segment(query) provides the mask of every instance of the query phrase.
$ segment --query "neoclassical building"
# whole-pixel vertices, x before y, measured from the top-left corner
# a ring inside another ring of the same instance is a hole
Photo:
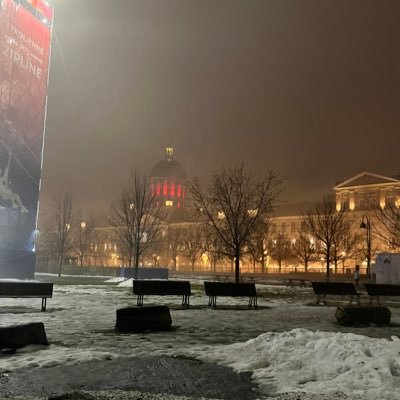
[[[204,270],[229,271],[231,267],[230,260],[222,260],[215,264],[207,254],[199,254],[196,260],[190,242],[190,236],[196,235],[196,223],[190,219],[190,205],[187,198],[187,175],[185,169],[174,157],[174,149],[167,146],[163,159],[157,162],[151,170],[150,175],[151,194],[157,197],[159,207],[167,207],[168,217],[165,222],[159,241],[154,243],[142,259],[142,266],[166,266],[175,270]],[[362,239],[366,237],[366,231],[361,228],[367,219],[370,225],[378,225],[373,207],[400,207],[400,179],[396,177],[388,177],[368,172],[362,172],[333,186],[333,193],[336,199],[336,211],[344,210],[349,212],[353,221],[353,231]],[[275,241],[278,234],[293,245],[298,238],[303,215],[312,210],[319,198],[313,203],[300,205],[286,204],[277,208],[272,218],[273,232],[269,240]],[[112,227],[96,228],[96,240],[91,246],[87,264],[118,267],[125,263]],[[266,251],[264,268],[250,259],[242,261],[242,272],[274,272],[278,271],[277,260]],[[340,268],[335,267],[338,273],[352,270],[357,263],[366,271],[366,259],[355,253],[342,258]],[[302,271],[305,267],[293,257],[287,257],[279,268],[283,272]],[[373,237],[373,253],[388,250],[388,244],[381,238]],[[323,259],[316,259],[309,266],[309,271],[324,271],[325,265]],[[310,236],[310,241],[315,240]]]
[[[368,172],[363,172],[336,185],[334,189],[336,196],[336,208],[339,212],[341,209],[353,211],[364,211],[369,209],[376,204],[383,208],[390,205],[400,207],[400,180],[394,177],[392,178]]]

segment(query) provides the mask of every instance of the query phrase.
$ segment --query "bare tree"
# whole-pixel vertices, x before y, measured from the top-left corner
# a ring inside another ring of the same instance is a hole
[[[172,259],[173,267],[173,271],[176,271],[177,267],[177,261],[180,249],[182,246],[182,239],[183,237],[182,228],[177,226],[173,226],[169,225],[168,228],[167,232],[168,238],[168,254],[170,259]]]
[[[316,204],[314,208],[302,216],[302,224],[304,224],[304,228],[316,239],[319,251],[326,263],[326,275],[329,280],[330,274],[330,264],[332,260],[335,245],[341,237],[345,236],[351,228],[351,222],[349,221],[347,212],[343,210],[337,211],[336,208],[336,202],[334,196],[328,195],[323,197],[322,201]]]
[[[353,232],[352,227],[353,223],[350,218],[346,218],[346,219],[343,223],[344,225],[341,234],[337,235],[334,239],[332,250],[332,261],[334,265],[334,270],[336,274],[338,272],[338,268],[339,262],[343,262],[343,270],[345,260],[353,258],[359,251],[359,246],[361,239],[360,235]]]
[[[161,232],[167,213],[164,208],[157,205],[157,198],[151,194],[149,176],[135,171],[131,174],[129,186],[122,189],[119,201],[112,209],[110,220],[111,224],[115,229],[123,250],[125,250],[129,266],[135,266],[135,279],[137,279],[139,263],[140,258],[147,248],[157,239]]]
[[[286,236],[286,235],[282,233],[278,233],[273,240],[270,241],[268,247],[268,253],[272,259],[274,259],[278,264],[279,272],[280,274],[282,270],[282,266],[283,262],[291,258],[292,256],[291,242]]]
[[[215,234],[215,231],[208,226],[204,226],[204,239],[203,243],[204,247],[204,251],[207,255],[207,257],[210,263],[211,270],[216,273],[216,268],[217,264],[225,258],[226,253],[224,247],[224,243],[221,241],[220,237]]]
[[[189,260],[191,267],[192,271],[194,271],[195,264],[204,252],[204,240],[203,227],[198,223],[193,223],[185,229],[182,240],[182,247],[183,255]]]
[[[210,227],[223,243],[225,255],[235,261],[235,282],[238,283],[240,278],[240,261],[244,255],[248,253],[248,240],[254,229],[261,220],[271,213],[275,201],[281,190],[282,181],[276,174],[271,171],[259,179],[250,172],[246,171],[243,165],[237,168],[225,169],[215,175],[205,192],[197,179],[189,183],[189,187],[195,208],[198,212],[198,219]]]
[[[368,220],[369,228],[368,226],[365,228],[372,230],[373,236],[382,240],[388,245],[388,247],[396,251],[400,251],[400,205],[397,201],[395,204],[391,203],[387,204],[382,208],[377,203],[373,204],[374,214],[375,214],[376,224],[371,223],[369,218]],[[371,251],[372,254],[372,248]]]
[[[87,221],[77,221],[74,225],[72,231],[72,248],[78,257],[80,266],[82,267],[84,258],[89,252],[92,241],[94,237],[94,230],[95,226],[94,221],[91,216]]]
[[[300,264],[304,265],[305,272],[309,271],[308,270],[309,263],[315,260],[316,256],[316,247],[315,243],[311,240],[310,235],[304,228],[304,224],[301,224],[300,228],[298,231],[298,235],[295,241],[292,246],[292,253],[294,257]]]
[[[56,229],[54,235],[54,241],[57,252],[59,269],[58,276],[61,276],[62,272],[62,265],[65,254],[70,248],[71,243],[70,242],[71,225],[73,205],[72,198],[69,193],[65,193],[64,195],[60,195],[54,198],[53,205],[54,218],[56,226]]]
[[[266,216],[265,219],[261,220],[254,229],[250,237],[249,244],[250,258],[253,264],[255,271],[255,264],[260,262],[261,266],[261,272],[264,273],[267,271],[265,266],[268,250],[268,244],[271,233],[271,222],[269,216]]]

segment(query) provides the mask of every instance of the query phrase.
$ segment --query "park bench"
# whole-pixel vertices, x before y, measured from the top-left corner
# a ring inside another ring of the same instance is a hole
[[[349,282],[311,282],[314,292],[317,296],[316,305],[321,303],[326,304],[326,295],[339,295],[346,296],[346,295],[350,296],[350,304],[352,303],[355,296],[357,304],[360,304],[360,295],[357,291],[353,283]]]
[[[190,282],[188,281],[155,280],[133,280],[133,292],[137,297],[137,306],[143,306],[143,301],[144,295],[157,295],[161,296],[170,295],[182,295],[182,307],[189,308],[189,298],[191,294]]]
[[[257,309],[257,294],[256,289],[254,283],[243,283],[221,282],[209,282],[205,281],[204,284],[205,294],[209,296],[208,307],[216,308],[217,304],[216,304],[218,296],[227,297],[249,297],[248,306],[250,309],[252,306]]]
[[[377,284],[367,283],[364,285],[367,292],[370,297],[370,303],[371,305],[374,299],[375,299],[378,305],[380,305],[380,297],[383,296],[391,297],[400,296],[400,285],[392,284]]]
[[[46,306],[47,298],[52,298],[53,290],[53,283],[29,282],[20,282],[8,281],[4,282],[0,282],[0,298],[42,298],[41,310],[42,312],[46,310]]]

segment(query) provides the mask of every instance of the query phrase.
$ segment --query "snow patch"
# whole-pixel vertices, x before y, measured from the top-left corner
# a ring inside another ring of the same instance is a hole
[[[118,287],[133,287],[133,280],[134,279],[131,278],[127,279],[123,281],[118,284]]]
[[[378,398],[387,400],[397,398],[400,387],[400,339],[394,335],[391,340],[371,338],[349,333],[315,332],[304,329],[295,329],[287,332],[268,332],[246,342],[204,349],[204,347],[193,350],[191,354],[202,360],[215,362],[230,367],[239,372],[251,371],[253,378],[265,394],[301,391],[316,394],[332,394],[340,391],[348,395],[370,400]]]

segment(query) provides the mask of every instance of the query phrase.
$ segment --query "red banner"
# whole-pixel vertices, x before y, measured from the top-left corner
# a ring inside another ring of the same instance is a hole
[[[20,237],[18,248],[27,247],[24,243],[28,240],[35,228],[41,167],[41,158],[43,139],[46,101],[50,44],[51,35],[49,20],[54,15],[51,9],[43,0],[38,0],[33,4],[27,0],[0,0],[0,160],[0,210],[9,209],[8,216],[18,213],[16,230],[21,234],[16,233],[15,237]],[[7,223],[0,214],[0,225]],[[2,239],[0,230],[0,244]]]

